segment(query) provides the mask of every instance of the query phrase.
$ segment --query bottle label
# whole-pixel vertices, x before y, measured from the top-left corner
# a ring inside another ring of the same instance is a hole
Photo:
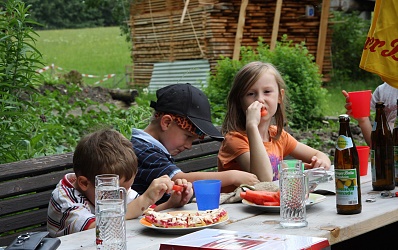
[[[375,121],[373,122],[372,131],[375,131],[377,126],[377,122]]]
[[[371,170],[372,182],[376,182],[376,172],[375,155],[375,150],[372,150],[371,148],[370,152],[370,156]]]
[[[394,147],[394,162],[395,174],[395,178],[398,178],[398,146],[394,146],[393,149]]]
[[[353,169],[335,169],[336,196],[336,204],[339,205],[356,205],[359,203],[358,198],[358,193],[357,174],[358,174],[355,168]]]
[[[353,143],[351,138],[343,135],[339,135],[336,145],[336,149],[341,150],[339,151],[346,149],[351,148],[353,147]]]

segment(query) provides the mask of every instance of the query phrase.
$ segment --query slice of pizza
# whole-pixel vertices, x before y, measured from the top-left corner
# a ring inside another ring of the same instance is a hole
[[[194,213],[195,214],[190,214],[188,217],[187,223],[188,227],[197,227],[206,226],[206,224],[202,218],[203,217],[199,216]]]
[[[186,211],[164,212],[157,212],[152,209],[149,209],[144,212],[144,217],[146,221],[157,227],[170,228],[175,228],[200,227],[208,225],[214,224],[223,220],[227,217],[227,213],[225,209],[221,208],[216,209],[203,211]]]
[[[227,215],[227,214],[226,210],[222,208],[220,208],[216,209],[203,211],[202,210],[201,215],[203,219],[207,226],[208,225],[213,224],[223,220]]]
[[[145,213],[144,218],[149,222],[155,226],[159,227],[168,228],[186,228],[187,226],[187,221],[186,217],[181,216],[177,216],[167,213],[165,213],[157,212],[152,209],[148,209]]]

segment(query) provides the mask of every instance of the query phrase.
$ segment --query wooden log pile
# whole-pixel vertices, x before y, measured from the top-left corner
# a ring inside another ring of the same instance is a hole
[[[133,46],[132,52],[134,85],[148,85],[150,80],[154,62],[172,62],[176,60],[208,59],[213,73],[220,55],[232,58],[239,15],[241,0],[190,0],[187,12],[182,23],[180,22],[184,7],[184,0],[141,0],[131,5],[130,12],[131,16],[130,23]],[[284,0],[282,5],[278,36],[278,42],[285,33],[294,43],[304,42],[310,53],[316,58],[321,10],[321,3],[317,0]],[[246,10],[246,15],[241,46],[257,47],[258,37],[263,37],[265,43],[270,44],[276,5],[276,0],[250,0]],[[331,61],[331,31],[329,27],[325,51],[323,67],[323,74],[327,77],[332,68]],[[315,17],[306,17],[306,5],[311,5],[315,7]]]

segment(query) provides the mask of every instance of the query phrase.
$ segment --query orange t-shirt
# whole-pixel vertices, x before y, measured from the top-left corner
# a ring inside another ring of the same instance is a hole
[[[249,146],[249,141],[246,133],[234,132],[230,132],[226,134],[219,151],[218,156],[218,171],[233,170],[242,170],[238,164],[235,159],[242,154],[250,151]],[[273,180],[278,180],[278,165],[281,160],[288,155],[294,150],[297,145],[297,140],[284,130],[282,130],[282,134],[278,140],[272,140],[272,138],[270,142],[263,142],[267,152],[270,159],[273,170]],[[270,126],[269,131],[270,136],[274,136],[277,131],[276,126]]]

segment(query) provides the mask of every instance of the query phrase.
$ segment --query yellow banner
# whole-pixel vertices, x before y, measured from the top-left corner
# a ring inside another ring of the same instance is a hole
[[[373,18],[371,26],[369,30],[368,36],[364,46],[362,56],[359,67],[367,71],[378,74],[383,80],[392,86],[398,88],[398,0],[376,0]]]

